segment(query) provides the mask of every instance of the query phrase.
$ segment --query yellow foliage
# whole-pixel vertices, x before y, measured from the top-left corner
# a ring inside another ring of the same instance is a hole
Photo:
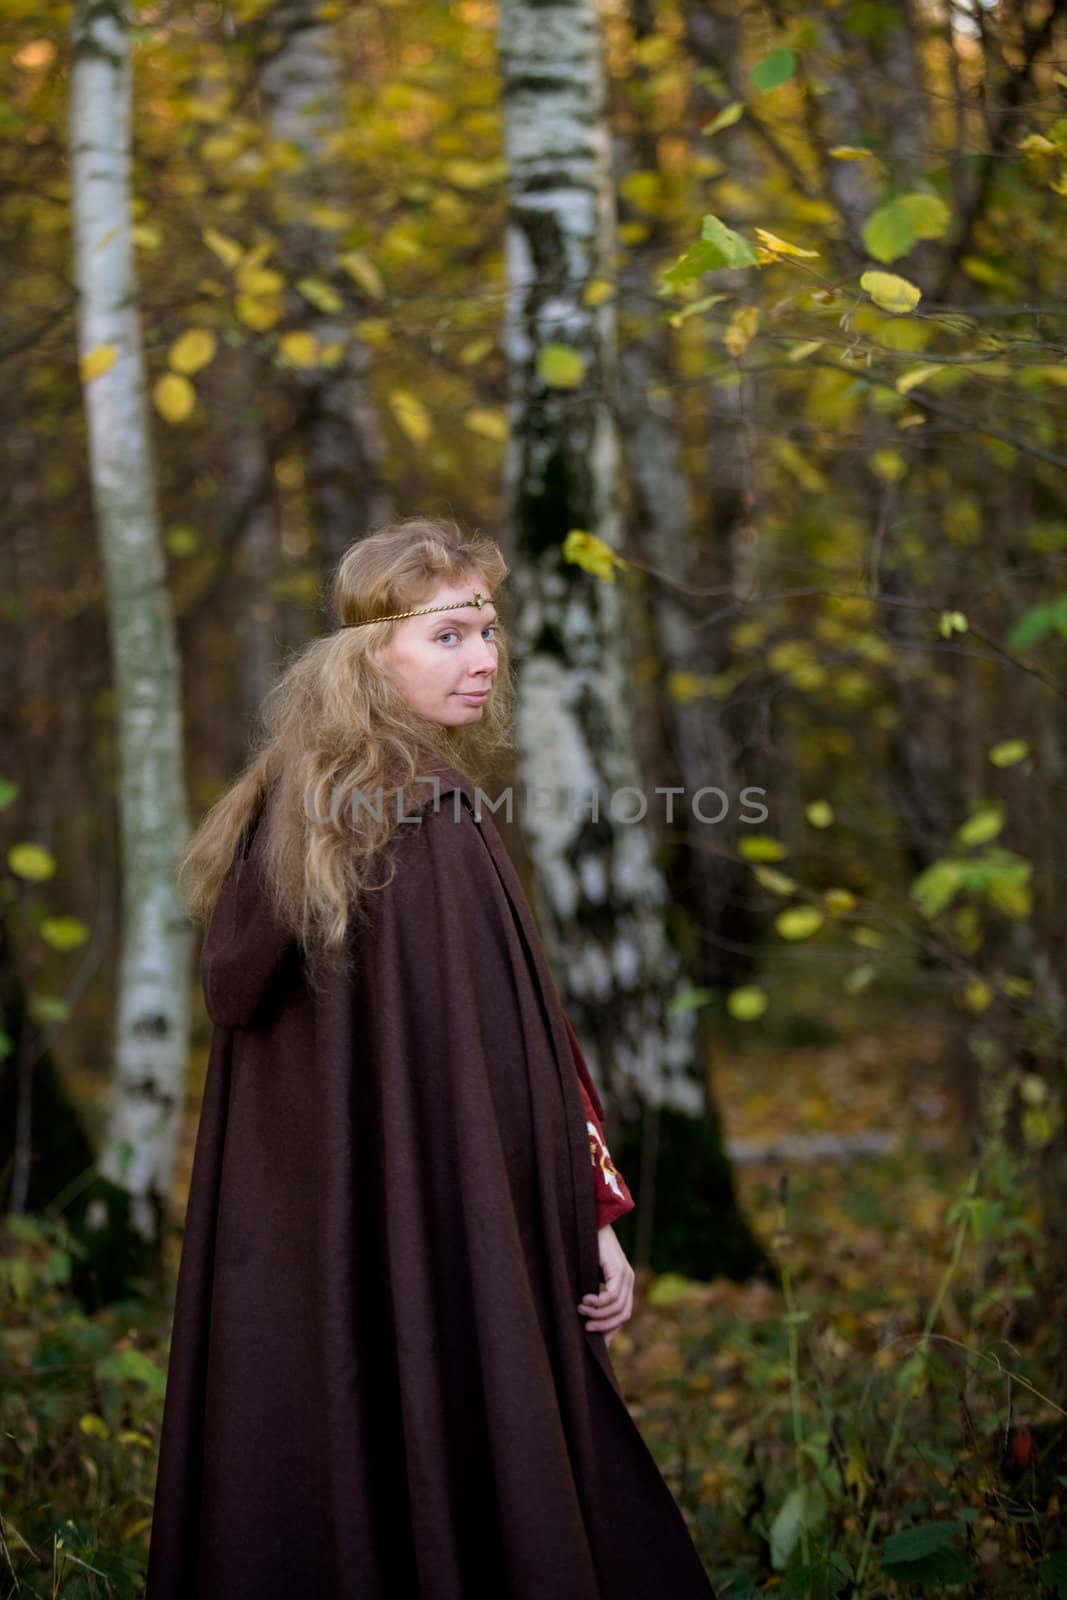
[[[724,343],[730,355],[737,359],[744,353],[758,329],[760,318],[759,308],[754,306],[745,306],[737,309],[732,315],[724,334]]]
[[[495,442],[504,442],[508,435],[508,420],[505,412],[498,408],[473,408],[465,414],[465,426],[471,431]]]
[[[410,391],[396,388],[388,394],[388,402],[397,424],[410,441],[417,445],[425,444],[432,435],[433,427],[432,419],[422,401]]]
[[[760,242],[771,257],[817,258],[820,252],[801,247],[783,239],[766,229],[756,227],[754,231]]]
[[[317,340],[313,334],[302,330],[292,330],[279,337],[279,351],[287,364],[296,368],[310,368],[319,364],[320,356],[320,348]]]
[[[205,242],[217,257],[228,267],[232,269],[241,261],[243,254],[242,248],[234,241],[210,226],[202,230],[202,236]]]
[[[877,306],[894,314],[905,314],[913,311],[921,298],[922,291],[909,281],[895,274],[872,270],[862,273],[860,281],[861,287],[867,292]]]
[[[79,365],[80,376],[83,383],[87,383],[109,371],[114,367],[117,360],[117,348],[109,343],[97,347],[81,358]]]
[[[171,372],[161,377],[153,387],[153,401],[158,412],[168,423],[177,424],[186,420],[194,410],[196,398],[195,389],[185,376]]]
[[[585,306],[594,308],[612,299],[615,294],[615,286],[609,279],[595,278],[589,281],[582,292],[582,302]]]
[[[173,371],[190,376],[211,362],[216,352],[216,340],[213,331],[201,328],[190,328],[172,343],[168,355],[168,363]]]
[[[826,801],[821,799],[809,803],[805,809],[805,816],[811,826],[821,829],[827,828],[833,824],[834,816],[832,806]]]
[[[48,850],[41,846],[31,843],[19,843],[9,849],[6,856],[8,866],[15,875],[29,881],[44,881],[54,874],[56,867],[55,859]]]
[[[810,937],[822,927],[825,921],[824,913],[816,907],[811,905],[786,908],[775,917],[774,925],[780,936],[789,940],[799,940]]]
[[[572,529],[566,535],[562,545],[563,558],[604,581],[614,582],[615,567],[624,568],[628,565],[605,541],[585,530]]]
[[[238,294],[235,298],[235,310],[238,317],[245,325],[257,331],[263,331],[275,325],[283,313],[283,302],[279,296],[264,296],[248,294]]]
[[[362,251],[352,250],[338,257],[339,263],[349,275],[370,298],[379,299],[384,293],[384,284],[382,276],[375,264]]]

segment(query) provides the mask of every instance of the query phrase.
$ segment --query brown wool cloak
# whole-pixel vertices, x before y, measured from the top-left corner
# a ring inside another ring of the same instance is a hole
[[[519,880],[489,815],[476,821],[470,782],[451,771],[415,822],[398,829],[396,875],[350,940],[351,969],[311,990],[295,945],[274,921],[258,866],[265,828],[246,830],[205,939],[200,969],[214,1032],[196,1146],[174,1321],[145,1600],[399,1600],[468,1600],[484,1588],[507,1600],[704,1600],[713,1593],[684,1521],[621,1395],[602,1333],[587,1332],[577,1302],[600,1287],[594,1187],[578,1082],[561,1005]]]

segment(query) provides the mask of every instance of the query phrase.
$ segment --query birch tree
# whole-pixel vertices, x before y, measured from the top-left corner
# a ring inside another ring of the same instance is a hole
[[[113,1096],[98,1169],[116,1190],[103,1186],[88,1212],[89,1226],[113,1235],[128,1222],[114,1213],[128,1204],[129,1235],[154,1251],[175,1160],[188,1034],[190,932],[178,897],[173,868],[188,831],[183,759],[179,666],[158,520],[131,228],[131,85],[129,16],[121,0],[75,0],[70,135],[79,339],[94,512],[105,581],[114,680],[123,899],[115,1025]]]
[[[666,933],[666,887],[654,859],[632,707],[629,617],[610,562],[598,577],[563,557],[569,533],[592,536],[600,565],[620,550],[619,444],[610,402],[615,382],[614,205],[601,38],[595,0],[542,5],[506,0],[500,13],[508,183],[506,344],[509,379],[510,440],[506,484],[515,584],[516,652],[521,676],[517,768],[527,798],[522,818],[536,872],[543,927],[594,1074],[642,1120],[636,1260],[698,1271],[721,1270],[734,1209],[727,1168],[702,1159],[694,1164],[684,1205],[691,1221],[690,1254],[669,1257],[673,1197],[657,1174],[671,1169],[687,1123],[711,1116],[693,1009],[671,1006],[691,985]],[[717,1190],[703,1229],[699,1197]]]

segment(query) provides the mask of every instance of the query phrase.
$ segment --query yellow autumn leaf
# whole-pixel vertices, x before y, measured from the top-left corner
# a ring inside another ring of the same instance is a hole
[[[724,334],[724,342],[730,355],[737,359],[744,353],[758,329],[760,318],[759,307],[745,306],[737,309],[731,317]]]
[[[788,853],[787,847],[779,841],[765,835],[751,835],[741,839],[738,846],[739,854],[745,859],[751,861],[777,861],[783,859]]]
[[[855,908],[856,904],[855,896],[849,890],[842,888],[832,888],[823,892],[823,901],[828,911],[833,915],[837,915]]]
[[[569,346],[549,341],[539,350],[537,365],[538,376],[547,386],[558,388],[574,388],[580,383],[585,373],[587,364],[586,359],[581,352]]]
[[[987,843],[1001,832],[1005,820],[1002,808],[998,806],[991,806],[972,815],[956,830],[956,842],[962,846],[971,847]]]
[[[32,843],[19,843],[9,848],[6,858],[8,866],[17,876],[30,881],[44,881],[54,874],[56,864],[53,855],[43,847]]]
[[[603,540],[585,530],[573,529],[566,534],[562,547],[563,558],[604,581],[614,582],[614,567],[626,567],[627,563]]]
[[[465,426],[471,431],[495,442],[503,442],[508,437],[508,421],[504,410],[491,408],[472,408],[464,418]]]
[[[131,237],[136,245],[144,249],[158,249],[164,240],[161,230],[152,224],[136,223],[131,227]]]
[[[800,940],[811,936],[821,928],[825,920],[824,914],[817,907],[808,905],[786,908],[775,917],[774,926],[781,937],[791,940]]]
[[[43,919],[40,925],[40,932],[43,939],[53,948],[60,951],[68,951],[80,947],[89,937],[89,928],[78,919],[53,917]]]
[[[372,298],[377,299],[384,295],[384,282],[378,267],[362,251],[352,250],[338,257],[338,262],[363,291]]]
[[[410,441],[417,445],[425,444],[434,431],[431,418],[422,401],[410,391],[398,389],[390,392],[388,396],[388,403],[398,425]]]
[[[667,693],[672,700],[683,705],[687,705],[711,692],[713,680],[707,676],[680,670],[669,672],[666,682]]]
[[[310,226],[327,231],[340,231],[349,226],[353,220],[351,214],[337,207],[324,203],[316,203],[307,208],[304,217]],[[322,8],[319,7],[318,16],[322,18]]]
[[[217,257],[229,268],[233,268],[241,261],[243,254],[241,246],[212,227],[206,227],[202,232],[202,236],[205,242]]]
[[[610,280],[602,278],[594,278],[589,281],[582,293],[582,302],[585,306],[594,308],[613,298],[615,291],[615,286]]]
[[[493,351],[495,341],[490,335],[481,335],[470,341],[461,348],[458,354],[460,362],[465,366],[471,366],[477,364]]]
[[[245,294],[261,296],[278,295],[284,287],[284,277],[275,269],[244,263],[236,273],[237,287]]]
[[[297,368],[309,368],[318,365],[320,351],[318,342],[312,333],[300,330],[293,330],[282,335],[279,339],[279,350],[286,363]]]
[[[158,380],[153,389],[153,400],[158,413],[168,422],[176,424],[186,420],[194,409],[196,396],[194,387],[185,376],[169,372]]]
[[[280,296],[264,296],[248,294],[238,294],[235,298],[235,311],[240,321],[255,331],[264,331],[275,325],[280,319],[283,313],[283,302]]]
[[[1009,740],[996,744],[989,749],[988,755],[991,763],[999,767],[1005,767],[1013,765],[1025,759],[1029,753],[1029,746],[1026,740]]]
[[[869,149],[846,144],[839,144],[829,148],[828,154],[834,159],[851,161],[869,159],[873,156],[873,152]]]
[[[914,388],[924,383],[931,377],[941,370],[940,365],[935,363],[926,363],[909,368],[898,377],[895,386],[898,392],[903,395],[907,394]]]
[[[326,315],[331,316],[341,312],[344,304],[342,297],[333,285],[321,279],[310,276],[298,280],[295,286],[306,300]]]
[[[798,886],[796,880],[777,870],[762,864],[755,864],[752,868],[753,875],[760,884],[771,892],[783,896],[787,896],[796,892]]]
[[[732,990],[727,997],[727,1009],[730,1015],[738,1020],[749,1021],[758,1019],[767,1010],[768,998],[763,989],[755,985],[745,985]]]
[[[79,368],[81,380],[87,383],[111,370],[117,361],[117,348],[109,343],[97,347],[81,358]]]
[[[188,330],[172,343],[168,355],[168,363],[173,371],[187,375],[193,374],[211,362],[216,352],[216,337],[209,329],[193,328]]]
[[[803,248],[781,238],[768,230],[756,227],[754,231],[763,246],[774,255],[801,258],[815,258],[819,255],[818,251]]]
[[[898,275],[870,269],[862,274],[860,284],[877,306],[894,314],[905,314],[913,310],[921,298],[921,290],[908,280]]]
[[[822,348],[824,341],[818,340],[800,342],[789,351],[788,358],[791,362],[798,362]]]
[[[831,806],[827,801],[819,799],[810,803],[805,807],[805,816],[810,825],[821,829],[831,826],[834,820],[834,814]]]

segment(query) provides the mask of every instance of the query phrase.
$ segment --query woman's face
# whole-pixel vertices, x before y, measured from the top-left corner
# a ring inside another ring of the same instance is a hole
[[[396,624],[383,658],[387,671],[408,704],[427,719],[451,727],[480,721],[497,671],[496,610],[490,601],[480,607],[458,605],[453,609],[407,618]],[[476,590],[486,593],[485,580],[476,579],[458,583],[444,583],[420,603],[420,608],[470,600]]]

